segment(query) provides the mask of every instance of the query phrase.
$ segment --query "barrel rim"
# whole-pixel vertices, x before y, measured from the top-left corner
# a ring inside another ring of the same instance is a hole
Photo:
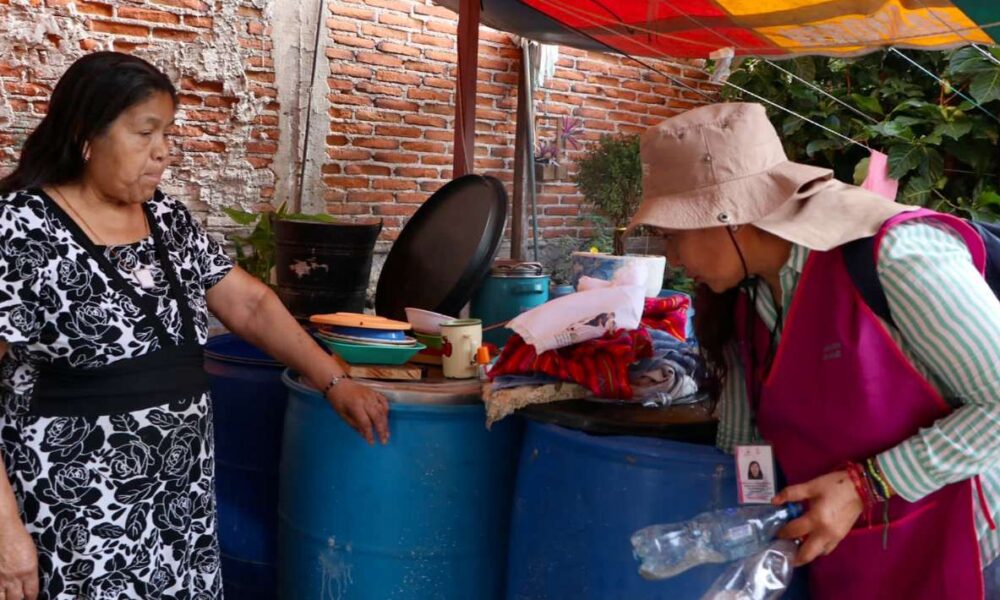
[[[407,411],[432,411],[441,412],[461,410],[467,410],[471,412],[485,412],[485,405],[481,402],[460,402],[456,403],[440,402],[400,402],[391,398],[387,398],[392,410]],[[292,391],[315,398],[319,401],[323,401],[317,389],[300,381],[298,373],[286,368],[282,374],[282,382]],[[373,385],[378,391],[378,384],[383,383],[374,380],[358,379],[356,380],[367,385]],[[442,396],[447,396],[447,394],[438,394]]]

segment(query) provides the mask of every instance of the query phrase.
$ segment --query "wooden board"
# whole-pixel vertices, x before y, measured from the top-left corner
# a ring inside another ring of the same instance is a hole
[[[350,365],[334,355],[340,365],[351,378],[375,379],[381,380],[419,381],[423,379],[423,372],[421,368],[417,366],[407,365],[396,366],[380,365]]]

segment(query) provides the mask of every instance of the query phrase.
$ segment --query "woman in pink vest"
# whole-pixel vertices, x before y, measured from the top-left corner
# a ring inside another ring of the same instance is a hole
[[[995,560],[1000,548],[994,513],[1000,503],[1000,304],[982,277],[985,255],[982,239],[963,220],[892,202],[865,190],[836,181],[828,170],[790,162],[761,105],[734,103],[700,107],[665,121],[643,135],[644,200],[631,226],[650,225],[668,237],[668,261],[694,277],[699,284],[696,330],[708,362],[721,381],[719,446],[729,450],[736,444],[769,443],[789,484],[773,501],[807,503],[807,513],[782,529],[781,536],[802,540],[796,563],[809,565],[810,597],[822,599],[974,600],[1000,597]],[[878,277],[892,315],[888,322],[875,315],[857,291],[842,254],[844,244],[873,236]]]

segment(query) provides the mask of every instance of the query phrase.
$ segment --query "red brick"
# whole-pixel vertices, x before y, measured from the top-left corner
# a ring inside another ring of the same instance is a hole
[[[243,5],[238,8],[238,14],[244,16],[259,19],[263,18],[263,13],[260,9],[250,6]],[[221,9],[221,5],[219,8]]]
[[[360,121],[377,122],[398,123],[402,121],[402,116],[398,114],[379,110],[367,109],[359,109],[354,118]]]
[[[417,57],[421,54],[420,50],[399,43],[385,42],[380,42],[376,45],[379,51],[390,54],[394,54],[412,57]]]
[[[329,47],[325,50],[325,54],[330,60],[353,61],[355,58],[355,51],[345,48],[337,48]]]
[[[76,8],[78,12],[86,14],[105,16],[109,17],[113,15],[114,12],[113,7],[107,4],[101,3],[83,1],[76,3]]]
[[[148,48],[148,44],[142,43],[137,43],[120,39],[114,39],[113,44],[114,50],[126,53],[133,53],[140,49]]]
[[[375,18],[375,12],[371,10],[358,8],[354,8],[338,3],[331,3],[330,8],[331,12],[336,15],[347,17],[358,20],[362,20],[374,22]]]
[[[369,179],[365,177],[337,176],[330,176],[322,178],[325,184],[338,188],[353,189],[364,189],[369,187]]]
[[[410,125],[414,125],[428,127],[445,128],[448,123],[446,119],[432,116],[408,114],[403,116],[403,122]]]
[[[4,89],[11,94],[23,96],[49,96],[49,90],[45,87],[41,85],[30,83],[25,83],[14,81],[4,82]]]
[[[372,100],[369,98],[346,93],[341,93],[337,94],[331,94],[327,96],[328,100],[333,104],[339,104],[361,106],[367,106],[372,104]]]
[[[417,112],[421,106],[413,102],[389,98],[377,98],[375,101],[375,106],[379,108],[409,112]]]
[[[411,152],[443,152],[448,149],[444,144],[433,142],[426,142],[422,141],[420,142],[403,142],[401,147],[403,150],[407,150]]]
[[[176,24],[180,23],[180,17],[175,14],[163,11],[146,9],[126,6],[121,6],[117,8],[117,18],[128,19],[143,21],[149,23]]]
[[[442,74],[447,70],[448,66],[437,63],[432,63],[420,61],[406,61],[404,64],[404,68],[408,71],[416,71],[426,73]]]
[[[404,127],[388,125],[375,127],[376,135],[380,136],[395,137],[417,138],[421,137],[423,130],[416,127]]]
[[[200,35],[198,32],[187,31],[174,29],[158,28],[153,30],[153,37],[168,40],[186,42],[193,42],[199,39]]]
[[[255,85],[251,85],[247,87],[249,91],[258,96],[271,97],[277,97],[277,91],[272,87],[266,87]],[[264,106],[266,110],[278,110],[281,108],[275,103],[270,103]]]
[[[368,53],[359,52],[355,58],[358,62],[377,65],[385,67],[390,67],[399,68],[403,64],[401,60],[393,56],[389,56],[384,54]]]
[[[402,27],[408,30],[419,30],[421,27],[421,21],[405,16],[389,12],[378,15],[378,22],[387,25]]]
[[[422,101],[427,100],[431,100],[443,102],[450,102],[452,98],[453,94],[449,92],[434,90],[430,90],[419,88],[410,88],[407,92],[407,98],[414,100],[418,100]]]
[[[212,28],[214,25],[214,21],[213,17],[209,17],[186,15],[183,18],[183,24],[190,27],[205,28]]]
[[[185,113],[186,119],[194,121],[214,121],[219,122],[226,121],[230,118],[224,112],[196,110],[190,110]]]
[[[273,154],[277,151],[278,145],[272,142],[248,142],[245,147],[247,152],[252,153],[269,154]]]
[[[325,141],[328,146],[346,146],[350,140],[346,136],[342,135],[327,135]]]
[[[200,12],[206,12],[209,8],[208,4],[199,0],[152,0],[152,3],[161,5],[170,6],[189,9]]]
[[[426,86],[443,89],[454,89],[455,85],[455,80],[449,79],[427,76],[429,77],[424,77],[424,83]]]
[[[150,32],[150,28],[141,26],[107,21],[100,21],[96,20],[92,22],[91,30],[97,32],[136,37],[148,37]]]
[[[399,0],[363,0],[366,5],[387,9],[408,14],[412,3]]]
[[[417,189],[417,183],[411,180],[394,178],[392,179],[377,179],[373,180],[373,185],[375,189],[386,189],[408,191]]]
[[[370,78],[376,74],[372,69],[348,63],[340,62],[330,62],[330,72],[333,74],[341,74],[353,77],[362,78]]]
[[[219,141],[214,141],[191,139],[185,139],[182,144],[182,149],[187,152],[213,152],[220,153],[226,151],[226,143]]]
[[[260,169],[269,167],[273,162],[273,158],[259,157],[255,157],[251,156],[244,159],[255,168]]]
[[[193,106],[202,105],[202,99],[198,96],[189,94],[185,94],[181,93],[178,97],[178,101],[180,105]]]
[[[264,34],[267,28],[264,24],[259,22],[252,21],[247,23],[246,30],[248,34],[256,36]]]
[[[384,150],[391,150],[398,149],[400,144],[399,140],[380,138],[371,138],[355,140],[353,145],[356,147],[368,148]]]
[[[370,124],[349,122],[334,122],[330,124],[330,131],[356,135],[371,135],[374,130],[374,126]]]
[[[381,215],[404,216],[409,217],[418,209],[412,205],[384,204],[375,206],[375,214]]]
[[[352,47],[368,49],[372,49],[375,48],[375,42],[368,38],[363,38],[354,36],[339,34],[335,34],[330,36],[333,41],[339,44]]]
[[[428,50],[424,52],[424,56],[428,59],[449,63],[457,63],[457,55],[453,52],[444,52],[433,50]]]
[[[451,38],[414,33],[411,36],[412,43],[422,45],[448,49],[454,49],[456,41],[453,34]]]
[[[376,75],[377,80],[393,83],[397,83],[407,85],[417,85],[421,83],[422,79],[420,76],[403,72],[381,70]]]
[[[191,77],[182,77],[179,86],[181,90],[192,90],[204,92],[221,93],[224,91],[224,84],[220,81],[199,81]]]
[[[392,202],[394,195],[390,192],[360,191],[349,191],[347,197],[347,201],[351,203],[363,203],[367,204],[385,202]]]
[[[230,96],[222,96],[212,95],[210,96],[206,96],[204,100],[204,105],[208,107],[219,108],[231,108],[238,103],[238,98]]]
[[[391,174],[391,167],[380,165],[365,165],[349,164],[344,170],[345,173],[351,175],[387,176]]]
[[[399,177],[414,178],[438,178],[439,174],[438,170],[428,168],[406,167],[397,167],[394,171],[394,175]]]
[[[420,14],[452,20],[457,20],[457,13],[436,5],[426,5],[415,3],[413,6],[413,11]]]
[[[401,40],[408,40],[408,33],[400,30],[369,24],[363,24],[360,31],[363,35],[376,40],[388,39]]]
[[[410,153],[397,152],[393,151],[378,151],[373,154],[373,160],[392,164],[410,164],[417,163],[419,159],[418,155]]]
[[[368,160],[372,158],[372,153],[364,150],[348,148],[328,148],[326,151],[327,156],[331,159],[336,160]]]
[[[357,32],[358,28],[358,24],[356,21],[348,19],[328,18],[326,21],[327,28],[337,31],[350,32]]]
[[[451,165],[453,162],[453,157],[444,155],[428,155],[421,157],[421,163],[431,165]],[[445,177],[443,173],[441,177]]]

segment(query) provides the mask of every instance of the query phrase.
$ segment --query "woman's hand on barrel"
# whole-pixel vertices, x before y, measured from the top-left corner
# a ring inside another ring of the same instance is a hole
[[[389,410],[388,401],[383,395],[372,389],[349,379],[345,379],[336,385],[328,394],[328,399],[333,407],[344,420],[364,437],[369,444],[374,444],[374,430],[382,444],[387,444],[389,439],[388,416]]]
[[[8,517],[0,522],[0,589],[3,593],[0,597],[6,600],[36,600],[39,592],[39,582],[37,552],[34,542],[21,520],[16,517]]]
[[[830,554],[850,531],[863,511],[863,503],[856,490],[847,471],[837,471],[800,484],[787,487],[773,499],[772,503],[778,505],[790,502],[808,502],[808,509],[805,514],[789,523],[779,531],[779,537],[786,539],[799,539],[804,540],[795,559],[795,567],[807,564],[822,555]]]

